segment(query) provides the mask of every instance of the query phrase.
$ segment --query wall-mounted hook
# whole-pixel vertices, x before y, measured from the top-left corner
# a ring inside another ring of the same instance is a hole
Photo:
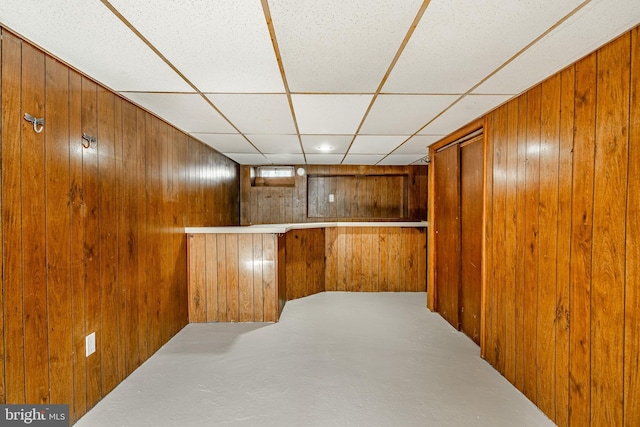
[[[41,133],[43,129],[44,122],[44,118],[36,118],[31,115],[25,112],[24,119],[27,121],[32,123],[33,125],[34,131],[37,133]]]
[[[89,148],[93,146],[97,143],[97,138],[93,136],[90,136],[83,132],[82,139],[88,142],[87,143],[86,145],[84,142],[82,144],[84,148]]]

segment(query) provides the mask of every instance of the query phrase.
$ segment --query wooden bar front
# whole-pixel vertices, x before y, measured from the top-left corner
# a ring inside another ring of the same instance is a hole
[[[262,232],[216,233],[198,232],[188,233],[189,321],[193,323],[216,322],[277,322],[286,301],[328,291],[371,292],[426,292],[426,231],[422,227],[372,226],[348,226],[293,229],[283,233]]]

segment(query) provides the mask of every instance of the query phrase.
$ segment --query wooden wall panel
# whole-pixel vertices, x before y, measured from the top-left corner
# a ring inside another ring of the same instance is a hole
[[[631,32],[631,71],[629,145],[629,163],[627,213],[627,235],[626,252],[628,260],[627,264],[625,294],[625,306],[624,369],[624,426],[640,425],[640,289],[637,284],[640,280],[640,146],[638,142],[640,138],[640,27]]]
[[[326,229],[325,238],[325,255],[326,259],[325,280],[326,291],[371,292],[426,292],[426,233],[425,229],[388,227],[336,227]]]
[[[47,288],[49,312],[47,322],[58,326],[49,329],[49,337],[50,403],[70,403],[73,399],[73,383],[67,380],[73,377],[73,351],[71,281],[71,205],[69,201],[70,176],[69,161],[69,69],[48,56],[45,60],[46,76],[45,106],[47,129],[45,141],[46,234],[46,248],[48,284]],[[61,235],[66,237],[59,239]]]
[[[302,229],[289,231],[284,237],[285,251],[284,265],[285,273],[284,277],[287,301],[311,295],[325,291],[325,231],[322,227],[315,229]]]
[[[277,321],[278,294],[274,291],[277,282],[275,265],[276,261],[271,240],[275,239],[274,235],[251,234],[193,234],[188,237],[189,294],[188,298],[189,322],[195,323],[216,322],[250,322]]]
[[[625,250],[628,153],[630,35],[626,34],[601,49],[597,54],[596,136],[595,169],[594,173],[593,254],[592,280],[591,309],[592,344],[591,361],[591,422],[596,425],[623,425],[623,377]]]
[[[187,283],[185,226],[237,225],[239,221],[239,169],[238,165],[105,89],[3,29],[0,47],[0,82],[2,106],[1,165],[2,302],[0,384],[0,403],[68,403],[74,422],[187,323]],[[46,119],[43,133],[35,133],[31,124],[22,119],[25,112]],[[85,335],[96,332],[97,353],[85,358]],[[82,133],[97,137],[97,143],[84,149]],[[194,176],[220,176],[216,181],[198,179]],[[185,177],[186,170],[194,171],[193,179]]]
[[[540,188],[539,211],[539,242],[540,248],[538,264],[538,281],[547,285],[537,288],[537,298],[538,302],[536,351],[537,357],[537,403],[541,410],[551,418],[555,418],[556,405],[555,398],[555,364],[556,358],[555,349],[556,337],[557,255],[558,231],[558,185],[560,102],[560,76],[559,73],[542,84],[541,138],[540,151]]]
[[[242,225],[266,223],[285,223],[296,222],[382,220],[393,218],[400,218],[412,220],[427,220],[427,166],[405,166],[295,165],[306,169],[305,176],[295,176],[295,187],[251,187],[250,166],[241,166],[241,182],[240,199]],[[328,203],[328,194],[336,194],[335,202]],[[401,195],[396,189],[400,187],[407,189]]]
[[[3,32],[2,39],[2,142],[2,185],[3,267],[2,276],[4,300],[3,312],[4,316],[5,393],[6,402],[17,403],[25,403],[25,366],[23,318],[24,318],[23,303],[22,260],[23,250],[21,235],[22,221],[21,174],[21,140],[22,120],[16,120],[22,116],[21,100],[22,94],[19,82],[21,73],[21,41],[12,35]],[[14,159],[6,163],[5,159]]]
[[[485,155],[487,170],[485,205],[487,238],[484,257],[486,326],[482,351],[487,360],[559,425],[637,425],[640,419],[638,400],[638,320],[640,311],[637,288],[638,253],[637,232],[639,140],[638,85],[640,71],[636,28],[487,115],[488,146]],[[499,282],[505,282],[505,294]]]

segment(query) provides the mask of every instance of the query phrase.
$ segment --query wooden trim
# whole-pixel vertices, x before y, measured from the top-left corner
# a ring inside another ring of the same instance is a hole
[[[480,356],[485,359],[486,345],[486,282],[487,268],[486,257],[487,219],[487,153],[488,143],[487,145],[488,136],[491,130],[489,115],[483,118],[483,125],[484,129],[483,134],[484,153],[483,170],[483,196],[482,233],[482,248],[481,269],[482,273],[481,286],[480,337]]]
[[[480,129],[485,125],[485,118],[480,118],[464,126],[453,133],[440,140],[436,142],[430,146],[430,157],[433,161],[433,155],[435,151],[455,141]],[[487,130],[484,130],[485,135]]]

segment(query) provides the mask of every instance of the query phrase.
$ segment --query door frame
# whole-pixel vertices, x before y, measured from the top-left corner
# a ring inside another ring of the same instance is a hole
[[[436,151],[465,137],[479,130],[483,131],[483,172],[482,195],[483,202],[482,223],[482,264],[481,269],[482,273],[481,284],[480,354],[484,359],[485,351],[486,317],[486,264],[485,260],[487,239],[487,185],[488,167],[487,163],[488,137],[490,130],[489,121],[485,118],[480,118],[466,125],[455,132],[431,145],[429,151],[430,163],[428,169],[428,215],[427,242],[427,308],[432,311],[436,311],[438,292],[435,285],[435,257],[437,250],[435,243],[435,208],[434,204],[435,198],[435,170],[433,166]]]

